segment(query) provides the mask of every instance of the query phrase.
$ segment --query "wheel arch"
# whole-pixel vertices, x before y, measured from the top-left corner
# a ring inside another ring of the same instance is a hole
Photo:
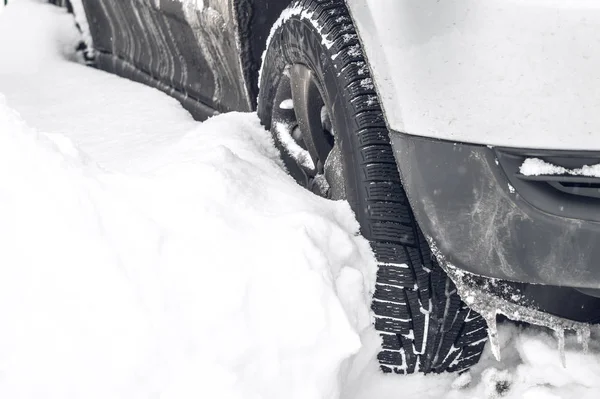
[[[281,14],[283,10],[291,4],[293,0],[234,0],[234,10],[238,24],[238,28],[239,40],[244,76],[252,102],[252,107],[255,109],[257,105],[256,101],[258,94],[258,78],[262,60],[262,55],[266,47],[268,36],[272,27]]]

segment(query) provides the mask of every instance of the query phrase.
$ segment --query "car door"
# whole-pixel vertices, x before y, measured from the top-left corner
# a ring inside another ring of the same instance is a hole
[[[253,107],[244,75],[239,46],[237,22],[235,17],[234,0],[181,1],[177,0],[84,0],[84,5],[89,22],[96,52],[112,58],[112,62],[121,64],[121,68],[132,68],[143,73],[153,80],[153,85],[160,88],[168,87],[219,112],[235,110],[248,111]]]

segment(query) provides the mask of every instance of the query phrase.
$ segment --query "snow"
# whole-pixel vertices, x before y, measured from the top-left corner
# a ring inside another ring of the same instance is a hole
[[[375,361],[367,358],[368,349],[375,350],[378,343],[375,334],[363,336],[364,349],[357,357],[345,388],[343,398],[362,398],[396,399],[401,392],[401,397],[414,398],[446,398],[451,399],[470,398],[581,398],[590,399],[598,397],[600,393],[600,350],[598,330],[594,330],[589,353],[584,355],[575,335],[566,335],[565,353],[567,368],[563,367],[559,359],[556,339],[549,330],[538,327],[526,327],[503,323],[498,326],[499,345],[503,355],[503,362],[496,361],[490,351],[486,349],[480,363],[469,372],[461,375],[450,374],[434,375],[389,376],[377,373],[375,369]]]
[[[282,109],[290,110],[293,109],[293,101],[290,97],[290,99],[283,100],[280,104],[279,107]]]
[[[568,175],[577,176],[600,177],[600,164],[590,165],[585,165],[581,168],[571,169],[549,163],[539,158],[526,158],[520,168],[520,173],[526,176],[555,175]]]
[[[35,397],[42,392],[58,397],[145,397],[158,390],[164,397],[201,396],[209,389],[224,390],[223,397],[312,398],[336,394],[341,362],[361,346],[356,330],[368,324],[361,267],[370,263],[370,253],[365,242],[354,235],[357,227],[345,203],[324,203],[295,187],[281,171],[264,138],[250,136],[260,133],[257,121],[245,114],[212,119],[166,152],[169,161],[146,176],[131,176],[108,172],[86,158],[67,137],[45,135],[27,127],[20,118],[3,104],[0,146],[2,190],[0,236],[5,246],[0,274],[0,310],[3,322],[0,338],[1,367],[4,377],[0,386],[1,397]],[[230,145],[213,143],[220,132],[233,129]]]
[[[308,151],[304,149],[294,140],[292,130],[293,127],[283,122],[275,121],[273,126],[279,140],[289,155],[305,168],[309,170],[315,170],[315,165]],[[297,126],[296,129],[300,129]]]
[[[373,78],[365,78],[360,81],[361,88],[362,87],[368,90],[372,90],[374,89],[374,85],[372,79]]]
[[[83,40],[87,46],[88,56],[93,58],[93,42],[87,18],[83,4],[83,0],[70,0],[73,10],[74,15],[76,22],[79,26],[81,34]]]
[[[230,113],[197,124],[176,102],[158,91],[79,64],[73,50],[79,39],[66,12],[33,0],[15,0],[0,16],[0,229],[0,398],[170,398],[205,397],[253,399],[288,398],[366,399],[409,398],[596,398],[600,392],[600,333],[593,327],[587,355],[574,334],[565,335],[565,369],[560,363],[557,341],[548,329],[499,323],[497,335],[503,361],[498,363],[487,348],[479,365],[466,374],[396,376],[380,374],[375,357],[380,339],[370,325],[368,307],[374,280],[374,259],[346,202],[325,201],[300,188],[284,173],[275,148],[253,114]]]

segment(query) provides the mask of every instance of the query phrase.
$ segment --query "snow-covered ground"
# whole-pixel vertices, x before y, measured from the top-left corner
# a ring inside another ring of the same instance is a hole
[[[254,114],[231,113],[198,124],[174,100],[153,89],[80,65],[73,50],[78,39],[70,15],[39,0],[15,0],[0,16],[0,398],[322,398],[367,399],[378,398],[596,398],[600,393],[600,335],[594,329],[589,354],[582,353],[573,336],[567,338],[566,368],[562,367],[554,338],[545,329],[500,325],[503,362],[498,363],[486,349],[482,363],[468,374],[402,377],[379,374],[375,358],[379,340],[370,326],[369,297],[373,284],[375,263],[367,243],[357,233],[357,225],[347,203],[322,200],[299,187],[284,173],[268,133],[261,128]]]

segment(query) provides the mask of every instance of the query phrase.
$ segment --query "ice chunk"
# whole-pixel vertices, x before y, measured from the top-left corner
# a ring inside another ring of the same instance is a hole
[[[499,283],[497,279],[485,278],[490,281],[489,286],[482,286],[474,281],[475,275],[459,269],[446,260],[431,237],[427,237],[430,246],[439,263],[457,287],[457,292],[469,307],[480,314],[486,321],[488,325],[488,333],[492,347],[492,351],[496,359],[500,360],[499,346],[497,341],[496,314],[502,314],[514,321],[520,321],[549,328],[556,332],[561,353],[561,360],[565,365],[564,356],[564,333],[568,330],[574,331],[580,337],[580,341],[585,351],[590,334],[590,325],[558,317],[536,309],[508,301],[494,294],[490,288]]]
[[[501,354],[500,347],[498,339],[497,320],[497,310],[493,311],[489,311],[482,314],[488,326],[488,335],[491,347],[491,350],[494,356],[497,361],[501,361]]]
[[[589,350],[590,330],[589,325],[587,329],[579,330],[577,332],[577,341],[582,345],[584,354],[589,352]]]
[[[564,329],[560,328],[556,328],[558,329],[555,329],[555,333],[558,343],[558,347],[561,363],[564,368],[566,368],[565,346],[565,333]]]

